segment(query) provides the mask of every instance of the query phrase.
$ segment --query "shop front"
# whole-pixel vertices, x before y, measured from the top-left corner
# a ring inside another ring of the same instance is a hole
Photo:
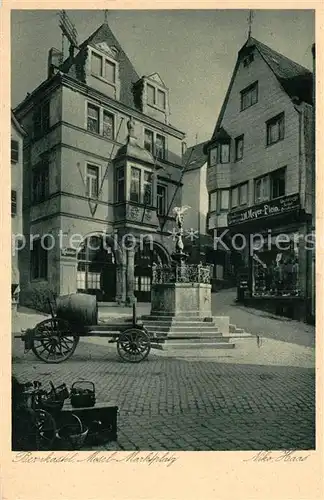
[[[311,292],[308,287],[309,275],[312,271],[308,264],[309,260],[307,255],[309,251],[307,247],[309,222],[307,217],[301,209],[299,194],[283,197],[242,210],[230,213],[228,218],[232,239],[241,240],[245,263],[245,269],[241,274],[242,278],[238,283],[238,299],[246,304],[278,314],[301,320],[306,319],[311,301]]]

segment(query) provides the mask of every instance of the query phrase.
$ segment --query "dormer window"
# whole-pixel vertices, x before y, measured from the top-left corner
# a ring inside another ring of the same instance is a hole
[[[146,87],[147,97],[147,104],[154,107],[164,110],[166,109],[166,93],[160,89],[148,83],[147,83]]]
[[[116,82],[116,62],[113,61],[105,56],[99,54],[93,51],[91,53],[91,71],[92,75],[103,79],[110,83],[115,84]]]

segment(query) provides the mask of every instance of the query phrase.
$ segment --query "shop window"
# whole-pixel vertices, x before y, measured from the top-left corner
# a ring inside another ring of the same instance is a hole
[[[217,146],[213,148],[212,148],[209,153],[209,165],[212,166],[217,164]]]
[[[99,167],[95,165],[89,165],[88,163],[86,173],[86,195],[90,198],[97,198],[99,193]]]
[[[166,214],[167,192],[167,187],[161,184],[157,184],[157,214],[160,215],[164,215]]]
[[[100,130],[99,115],[100,117],[100,108],[91,104],[87,104],[87,130],[91,132],[93,132],[99,134]]]
[[[241,111],[242,111],[250,107],[258,102],[258,82],[256,82],[251,85],[245,89],[241,91]]]
[[[267,122],[267,145],[271,145],[276,143],[284,139],[284,113],[281,113],[281,114],[275,117]]]
[[[33,240],[32,245],[30,256],[31,256],[31,279],[47,279],[48,275],[48,242],[47,238],[41,238],[36,240]]]
[[[140,202],[140,195],[141,191],[140,187],[141,181],[141,173],[140,169],[133,167],[131,169],[130,194],[130,201],[139,202]]]
[[[230,160],[230,144],[228,143],[223,143],[219,145],[220,153],[220,163],[225,164],[223,163],[228,163]]]
[[[11,190],[11,216],[13,217],[17,215],[17,191],[15,190]]]
[[[19,160],[19,144],[17,140],[11,140],[11,162],[13,163],[17,163]]]
[[[43,201],[48,198],[49,194],[49,163],[45,162],[36,166],[32,173],[32,202],[37,203]]]
[[[296,297],[300,295],[299,278],[298,235],[294,234],[287,235],[285,232],[285,238],[280,240],[280,235],[272,236],[270,242],[266,236],[264,238],[264,243],[263,247],[253,253],[252,264],[252,295],[256,297]]]
[[[235,161],[238,161],[242,159],[243,158],[244,142],[244,136],[242,135],[235,139]]]
[[[121,167],[117,169],[117,202],[121,202],[125,201],[125,171],[124,167]]]

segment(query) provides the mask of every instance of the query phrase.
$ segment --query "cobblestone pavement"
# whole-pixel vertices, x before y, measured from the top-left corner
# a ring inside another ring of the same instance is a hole
[[[21,341],[13,340],[13,373],[21,380],[41,379],[45,385],[51,379],[56,385],[65,382],[70,386],[75,380],[91,380],[96,384],[97,401],[108,402],[119,407],[118,428],[118,442],[107,445],[106,449],[137,450],[246,450],[269,449],[314,449],[315,443],[315,389],[314,352],[312,348],[268,340],[263,347],[257,348],[254,339],[229,351],[214,350],[194,351],[151,351],[148,360],[138,364],[123,363],[118,359],[115,345],[101,345],[81,341],[71,359],[61,365],[48,365],[37,360],[32,353],[23,354]],[[281,346],[286,347],[285,355],[280,358]]]

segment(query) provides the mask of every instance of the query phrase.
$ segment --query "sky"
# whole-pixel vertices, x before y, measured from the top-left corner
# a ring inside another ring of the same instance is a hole
[[[168,89],[171,112],[170,123],[186,133],[188,146],[208,140],[211,136],[226,93],[236,60],[238,51],[247,40],[249,10],[141,10],[108,10],[108,19],[110,27],[140,76],[158,72]],[[11,104],[13,108],[25,98],[27,92],[32,92],[47,76],[47,53],[52,46],[61,49],[62,41],[57,10],[13,10],[11,20]],[[306,67],[312,69],[311,45],[315,40],[315,18],[313,10],[255,10],[252,27],[252,36],[277,51]],[[94,10],[68,10],[67,14],[77,29],[79,44],[104,22],[104,11]]]

